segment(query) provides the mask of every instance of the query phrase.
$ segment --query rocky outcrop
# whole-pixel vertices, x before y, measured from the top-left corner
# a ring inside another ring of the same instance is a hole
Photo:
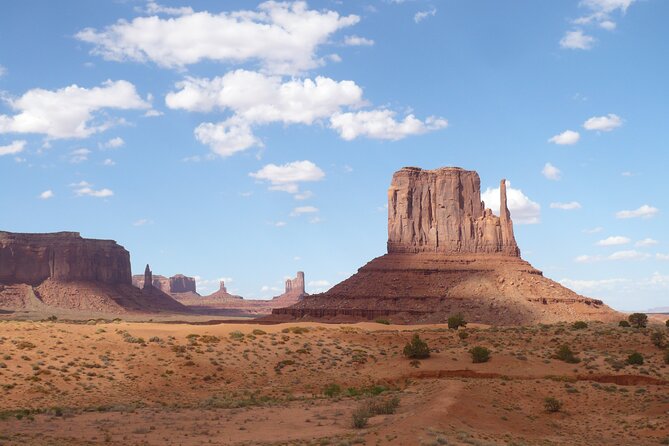
[[[167,295],[152,287],[140,291],[132,285],[129,252],[112,240],[85,239],[75,232],[65,232],[42,234],[24,234],[0,232],[0,308],[42,311],[69,310],[111,314],[131,312],[189,312],[186,308]],[[146,273],[150,278],[151,272],[147,265]]]
[[[143,284],[142,289],[147,290],[153,287],[153,279],[152,272],[150,269],[149,265],[147,264],[145,268],[144,276],[144,280]]]
[[[186,276],[181,274],[177,274],[177,275],[170,277],[170,293],[187,293],[189,292],[196,293],[196,283],[194,278]]]
[[[277,321],[297,319],[345,322],[382,317],[397,323],[444,323],[451,314],[462,313],[468,321],[496,325],[529,324],[543,322],[571,321],[581,319],[616,320],[621,316],[598,300],[584,297],[543,276],[542,272],[520,258],[520,252],[515,240],[511,216],[506,203],[506,182],[502,179],[500,188],[501,216],[495,216],[480,199],[480,179],[476,172],[455,168],[444,168],[426,171],[418,168],[404,168],[394,174],[388,194],[388,254],[372,260],[355,274],[324,293],[307,296],[290,307],[275,309],[269,319]]]
[[[64,232],[41,234],[28,234],[0,232],[0,283],[22,283],[36,285],[50,278],[59,281],[95,281],[108,284],[131,284],[130,257],[128,251],[112,240],[101,240],[85,239],[75,232]]]
[[[296,277],[293,279],[287,279],[285,282],[285,290],[284,294],[275,297],[274,299],[278,298],[285,295],[291,295],[302,296],[306,294],[305,289],[305,285],[304,272],[298,270]]]
[[[480,195],[480,179],[477,173],[459,168],[444,168],[433,170],[424,170],[413,167],[405,167],[394,174],[388,192],[388,253],[425,252],[458,253],[478,253],[501,254],[519,257],[520,253],[513,234],[513,226],[506,203],[506,187],[503,179],[500,187],[501,217],[495,216],[490,209],[486,209]]]
[[[144,275],[136,275],[132,276],[132,284],[138,288],[143,289],[147,283],[151,284],[154,288],[161,290],[163,292],[174,296],[180,294],[189,293],[198,296],[196,289],[196,283],[195,278],[179,274],[170,277],[166,277],[161,275],[155,275],[151,274],[147,280],[146,270]]]

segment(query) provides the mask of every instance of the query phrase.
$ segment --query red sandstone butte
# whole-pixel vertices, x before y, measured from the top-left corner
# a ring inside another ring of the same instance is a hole
[[[141,291],[132,286],[129,252],[112,240],[85,239],[75,232],[63,232],[40,234],[28,234],[4,232],[0,231],[0,307],[12,310],[22,309],[43,310],[54,308],[100,313],[147,312],[188,312],[186,308],[158,290],[152,289]]]
[[[427,171],[414,167],[405,167],[394,174],[388,192],[388,231],[387,254],[372,260],[352,276],[324,293],[308,296],[291,307],[274,309],[269,319],[280,321],[293,319],[339,321],[383,318],[399,323],[444,323],[451,314],[462,313],[468,321],[496,325],[526,324],[584,319],[613,320],[621,316],[600,301],[584,297],[543,276],[542,272],[520,258],[520,251],[515,240],[511,215],[507,207],[505,179],[500,182],[501,216],[496,216],[481,200],[479,174],[452,166]]]

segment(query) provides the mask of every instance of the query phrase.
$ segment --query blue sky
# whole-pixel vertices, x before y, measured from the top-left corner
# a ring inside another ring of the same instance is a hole
[[[661,0],[492,1],[247,2],[26,1],[0,3],[0,228],[18,232],[80,231],[84,237],[115,239],[130,251],[134,272],[140,273],[147,261],[158,274],[182,273],[199,277],[200,292],[212,292],[219,278],[227,278],[229,290],[250,298],[270,297],[282,290],[284,278],[304,269],[310,292],[325,290],[386,250],[386,190],[393,172],[406,165],[430,168],[453,165],[479,171],[485,198],[494,197],[501,177],[510,180],[511,211],[522,256],[555,280],[622,310],[669,306],[669,248],[667,187],[669,94],[669,31],[666,26],[669,3]]]

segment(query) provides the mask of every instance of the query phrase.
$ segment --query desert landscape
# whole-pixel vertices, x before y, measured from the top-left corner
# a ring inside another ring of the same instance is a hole
[[[652,446],[669,445],[669,196],[666,191],[668,92],[669,0],[464,1],[408,0],[261,0],[257,2],[202,0],[32,0],[0,4],[0,446]]]

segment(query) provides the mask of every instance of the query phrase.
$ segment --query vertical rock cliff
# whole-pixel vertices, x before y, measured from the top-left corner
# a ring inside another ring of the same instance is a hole
[[[412,167],[405,167],[394,174],[388,193],[388,253],[409,253],[424,252],[447,253],[476,253],[501,254],[518,257],[520,253],[513,234],[513,226],[506,203],[506,190],[504,180],[500,189],[501,201],[501,217],[495,216],[490,209],[486,209],[481,199],[480,178],[476,172],[453,167],[428,170]]]

